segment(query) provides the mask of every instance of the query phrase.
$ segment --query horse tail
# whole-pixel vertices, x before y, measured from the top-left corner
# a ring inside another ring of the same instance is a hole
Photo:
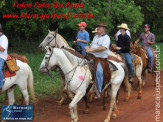
[[[34,87],[33,80],[33,74],[31,68],[29,66],[29,71],[28,78],[27,83],[28,81],[28,86],[30,90],[34,104],[36,102],[35,91],[34,93],[34,89],[33,85]]]
[[[123,65],[122,66],[125,72],[125,76],[123,81],[127,91],[130,96],[130,93],[132,89],[130,82],[129,84],[128,75],[128,70],[127,66],[123,63]]]

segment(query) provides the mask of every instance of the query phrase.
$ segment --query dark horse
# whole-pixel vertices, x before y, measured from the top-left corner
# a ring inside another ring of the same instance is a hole
[[[144,49],[137,44],[133,41],[130,46],[131,48],[131,53],[133,53],[141,57],[143,62],[143,68],[142,77],[143,83],[145,83],[146,72],[146,68],[147,70],[149,66],[149,59],[145,49]],[[156,69],[156,59],[154,56],[153,61],[152,76],[154,76],[154,72]],[[144,86],[144,84],[142,85]]]

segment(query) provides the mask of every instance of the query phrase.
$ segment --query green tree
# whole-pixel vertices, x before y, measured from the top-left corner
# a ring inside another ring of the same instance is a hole
[[[122,22],[126,22],[133,33],[135,33],[139,28],[142,24],[143,20],[143,14],[139,11],[141,11],[141,7],[135,5],[134,0],[126,1],[128,0],[102,0],[104,1],[95,0],[90,2],[89,0],[82,0],[80,4],[84,4],[83,8],[78,7],[76,8],[63,7],[61,8],[51,8],[51,6],[48,8],[33,8],[35,7],[27,8],[20,8],[12,7],[15,1],[6,1],[6,5],[2,7],[1,15],[2,14],[19,14],[23,13],[38,14],[51,14],[52,12],[56,14],[67,14],[69,11],[69,16],[75,14],[84,14],[86,18],[73,18],[75,19],[70,18],[66,19],[56,18],[54,20],[50,19],[44,19],[46,20],[38,19],[29,19],[25,18],[13,19],[3,19],[2,22],[4,29],[5,32],[9,38],[10,42],[14,45],[18,42],[20,43],[25,41],[31,43],[35,42],[37,43],[41,42],[47,33],[49,28],[52,30],[59,28],[59,33],[68,40],[71,40],[71,38],[75,38],[76,34],[77,29],[78,30],[77,24],[82,21],[85,21],[88,25],[87,29],[89,33],[90,32],[95,29],[96,24],[100,21],[102,21],[106,22],[108,27],[107,30],[110,36],[113,36],[114,34],[118,29],[117,30],[117,25],[121,24]],[[64,5],[68,2],[71,1],[72,4],[77,5],[79,4],[79,1],[75,0],[60,0],[56,1],[52,0],[45,1],[47,0],[40,0],[39,3],[41,3],[45,2],[51,4],[54,2],[57,2]],[[37,1],[33,0],[27,0],[23,2],[34,5],[34,3]],[[90,12],[93,16],[94,14],[93,18],[87,18],[88,14]],[[16,0],[20,3],[22,3],[22,1]],[[93,34],[90,35],[93,36]]]
[[[156,36],[156,41],[158,41],[163,40],[163,34],[162,36],[163,28],[162,20],[163,14],[163,10],[162,5],[163,7],[163,1],[161,0],[135,0],[135,2],[137,6],[141,6],[142,8],[141,12],[144,14],[144,24],[148,23],[149,24],[151,25],[151,30]],[[140,30],[143,31],[143,30],[144,29]]]

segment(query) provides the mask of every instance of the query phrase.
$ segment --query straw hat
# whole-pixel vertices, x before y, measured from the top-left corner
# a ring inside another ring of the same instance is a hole
[[[121,28],[128,30],[130,30],[128,27],[128,25],[124,23],[123,23],[119,26],[116,27]]]
[[[91,32],[93,33],[97,33],[97,29],[96,27],[94,31]]]

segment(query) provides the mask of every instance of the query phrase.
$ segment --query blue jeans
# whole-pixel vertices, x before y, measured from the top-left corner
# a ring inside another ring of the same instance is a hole
[[[152,70],[153,64],[153,53],[150,47],[148,47],[147,50],[148,55],[150,63],[150,67]]]
[[[129,68],[130,74],[133,78],[133,71],[134,73],[133,67],[131,54],[129,53],[121,53],[122,57],[123,56],[125,63],[126,61]]]
[[[98,63],[97,65],[96,76],[97,86],[98,92],[101,92],[102,90],[103,80],[104,76],[103,73],[103,69],[101,63]]]
[[[84,55],[86,54],[86,52],[85,48],[82,48],[81,54]]]
[[[1,58],[0,59],[0,88],[3,88],[3,78],[4,78],[2,70],[5,60]]]

